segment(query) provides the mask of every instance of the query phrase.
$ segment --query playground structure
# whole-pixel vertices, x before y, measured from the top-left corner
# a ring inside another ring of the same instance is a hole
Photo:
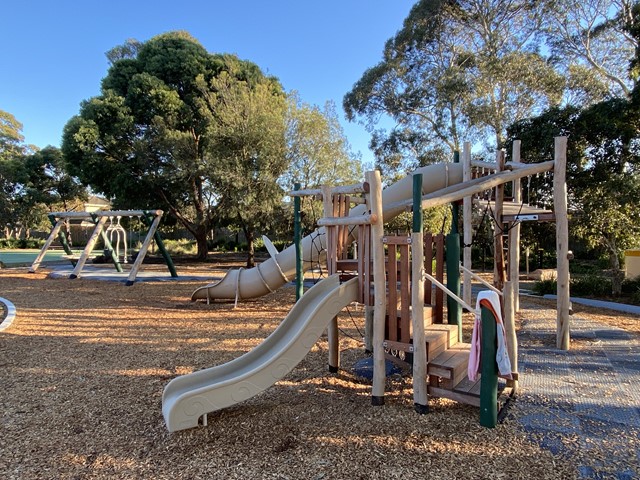
[[[206,414],[247,399],[273,384],[293,369],[315,343],[326,327],[329,345],[329,369],[336,372],[339,367],[337,312],[355,300],[365,305],[365,344],[373,350],[372,404],[384,405],[386,358],[390,352],[402,352],[412,361],[415,410],[421,413],[428,411],[428,396],[445,397],[480,407],[480,423],[490,427],[496,425],[498,408],[497,327],[503,323],[501,308],[475,308],[442,283],[440,262],[434,277],[430,274],[432,239],[426,242],[427,258],[421,220],[423,209],[464,200],[465,251],[463,265],[465,294],[471,278],[469,247],[470,216],[467,211],[472,195],[495,188],[494,220],[498,226],[503,224],[503,184],[512,181],[517,192],[520,178],[554,169],[554,198],[557,226],[558,294],[558,348],[568,348],[568,259],[568,248],[565,172],[566,164],[566,137],[556,138],[554,160],[538,164],[525,164],[515,161],[504,167],[504,154],[499,152],[495,163],[471,162],[470,145],[465,143],[464,164],[449,164],[426,167],[382,191],[379,172],[368,172],[365,184],[355,186],[291,192],[291,196],[322,195],[325,216],[317,222],[321,229],[280,253],[269,247],[270,260],[251,270],[233,270],[221,281],[195,290],[192,299],[242,299],[263,295],[274,290],[296,275],[300,291],[305,259],[311,258],[311,264],[325,260],[329,275],[304,294],[277,329],[258,347],[232,362],[176,378],[166,386],[163,396],[163,413],[168,429],[174,431],[196,426],[200,418],[206,424]],[[518,269],[517,257],[518,241],[516,227],[510,229],[509,278],[502,252],[502,231],[497,227],[494,285],[490,288],[503,297],[504,311],[505,344],[511,369],[506,386],[513,392],[517,387],[517,341],[514,324]],[[462,306],[480,316],[482,328],[481,380],[472,382],[468,377],[470,345],[462,343],[460,320]],[[407,209],[415,212],[411,237],[384,237],[383,222]],[[442,321],[442,301],[431,306],[431,283],[450,297],[447,324]],[[459,284],[460,265],[459,256],[449,263],[447,285]],[[347,249],[354,240],[358,241],[357,258],[348,258]],[[472,167],[495,172],[484,176],[479,171],[473,179]],[[513,158],[519,160],[518,141],[514,146]],[[352,194],[362,194],[364,198],[353,203]],[[511,221],[518,224],[517,215]]]
[[[139,217],[149,228],[127,276],[126,285],[133,285],[152,241],[156,242],[158,249],[163,257],[172,277],[177,277],[177,272],[170,256],[165,247],[161,237],[157,230],[163,215],[163,210],[118,210],[116,211],[76,212],[55,212],[49,214],[49,219],[52,225],[52,229],[40,252],[29,269],[30,274],[36,272],[40,265],[47,251],[58,237],[63,248],[74,266],[69,278],[74,279],[80,277],[83,269],[92,252],[98,243],[99,237],[103,239],[105,256],[109,256],[118,273],[124,273],[122,263],[128,263],[127,250],[127,232],[121,224],[121,217]],[[91,221],[95,226],[84,249],[79,257],[74,256],[63,229],[72,220]],[[120,256],[121,247],[123,252]]]

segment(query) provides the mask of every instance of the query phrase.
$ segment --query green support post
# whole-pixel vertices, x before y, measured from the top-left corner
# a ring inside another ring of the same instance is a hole
[[[413,233],[422,233],[423,229],[422,200],[422,190],[423,174],[414,174],[413,177]]]
[[[480,425],[485,427],[494,428],[497,424],[498,369],[496,359],[497,347],[496,332],[496,320],[491,310],[483,306],[481,310],[482,335],[481,342],[481,378],[480,401]]]
[[[73,253],[61,228],[59,232],[58,231],[58,236],[64,250],[67,255],[73,255]],[[56,221],[55,215],[49,213],[48,218],[54,228],[57,223],[57,219]]]
[[[303,283],[304,280],[303,275],[302,241],[301,208],[301,200],[299,196],[294,196],[294,238],[296,261],[295,260],[296,270],[296,301],[298,301],[302,296],[304,292]],[[294,185],[294,191],[300,190],[301,184],[296,182]]]
[[[164,259],[168,269],[170,273],[172,278],[177,278],[178,276],[175,266],[170,255],[167,250],[161,237],[157,230],[156,230],[153,237],[160,252]],[[155,214],[154,212],[144,211],[144,214],[141,218],[148,227],[150,228],[152,224]]]
[[[452,222],[451,231],[446,240],[446,259],[447,281],[447,288],[453,292],[456,296],[460,297],[460,257],[461,253],[460,248],[460,236],[458,232],[459,212],[459,208],[456,203],[452,203]],[[459,303],[449,296],[447,296],[447,316],[449,324],[458,326],[458,338],[462,339],[462,308]],[[454,152],[454,163],[459,163],[459,151]]]

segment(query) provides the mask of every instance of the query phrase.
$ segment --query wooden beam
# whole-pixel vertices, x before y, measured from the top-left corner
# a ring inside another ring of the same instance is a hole
[[[521,220],[517,214],[515,218],[511,219],[503,215],[503,222],[510,223],[509,236],[509,280],[512,282],[514,302],[514,313],[519,311],[519,293],[520,249],[520,232],[521,228],[520,223]],[[522,204],[522,191],[520,178],[512,180],[512,195],[514,204]],[[514,140],[512,147],[512,160],[511,165],[520,164],[520,158],[521,140]]]
[[[378,215],[378,221],[371,225],[371,239],[373,262],[374,294],[375,303],[374,307],[373,332],[373,372],[372,405],[383,405],[385,392],[386,368],[383,344],[385,333],[386,289],[384,266],[384,246],[381,240],[384,234],[382,216],[382,197],[380,175],[379,171],[367,172],[367,181],[372,185],[370,196],[372,213]]]
[[[556,137],[554,147],[555,151],[554,156],[555,160],[554,177],[554,208],[556,215],[556,244],[557,266],[557,347],[563,350],[570,350],[570,319],[569,315],[570,305],[569,277],[568,220],[566,173],[567,158],[566,154],[567,144],[567,137]]]
[[[473,236],[472,219],[473,197],[471,195],[463,197],[463,266],[470,271],[472,267],[472,248]],[[470,142],[465,142],[463,146],[462,162],[463,166],[463,182],[466,184],[472,180],[471,161],[471,146]],[[467,304],[471,304],[472,291],[471,278],[467,270],[463,270],[463,290],[462,298]]]

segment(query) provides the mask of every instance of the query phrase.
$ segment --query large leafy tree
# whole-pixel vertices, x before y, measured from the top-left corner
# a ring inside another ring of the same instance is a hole
[[[229,73],[224,72],[207,85],[202,81],[201,88],[208,107],[214,114],[215,121],[211,123],[207,135],[209,139],[207,152],[216,162],[211,172],[210,180],[216,191],[216,205],[223,216],[231,222],[241,227],[248,242],[248,267],[254,266],[254,241],[256,232],[265,229],[280,206],[284,194],[277,180],[287,169],[288,163],[285,153],[285,121],[286,99],[278,83],[271,79],[264,79],[253,86]]]
[[[59,208],[66,209],[70,203],[85,196],[85,191],[76,180],[65,172],[63,158],[60,150],[50,146],[40,150],[25,144],[21,124],[9,113],[0,111],[0,221],[4,228],[6,236],[19,236],[28,235],[29,229],[46,225],[46,213]]]
[[[168,210],[196,238],[199,259],[207,256],[207,235],[215,220],[215,206],[219,196],[211,179],[211,173],[219,169],[220,147],[212,145],[211,132],[219,118],[206,96],[216,94],[216,84],[211,82],[224,73],[252,88],[264,80],[265,76],[256,65],[231,55],[211,54],[186,32],[170,32],[153,38],[142,45],[129,40],[122,48],[111,50],[109,57],[113,62],[102,83],[101,94],[82,103],[79,115],[69,121],[64,130],[62,146],[70,171],[95,190],[111,198],[117,206],[125,208],[162,208]],[[269,79],[271,87],[276,94],[282,89],[275,79]]]
[[[551,52],[553,62],[568,79],[569,94],[567,98],[568,103],[586,105],[617,96],[628,97],[634,85],[628,76],[628,63],[638,45],[637,39],[629,30],[633,21],[632,0],[549,0],[545,16],[546,20],[543,29],[545,40]]]
[[[637,245],[640,239],[640,92],[634,72],[638,56],[637,41],[640,36],[638,27],[638,2],[632,8],[623,5],[617,12],[614,4],[627,3],[589,1],[579,5],[569,2],[558,2],[565,7],[570,4],[577,10],[568,15],[567,23],[582,15],[581,28],[574,27],[573,42],[583,42],[584,52],[580,53],[578,47],[568,44],[564,47],[588,63],[589,56],[594,63],[599,58],[602,63],[591,65],[593,76],[607,86],[607,99],[583,107],[570,105],[563,108],[552,109],[539,116],[516,123],[510,129],[510,136],[522,139],[527,161],[541,161],[552,157],[553,135],[569,135],[567,184],[573,213],[570,225],[572,233],[592,247],[598,247],[608,255],[613,281],[613,293],[620,293],[622,276],[619,260],[624,249]],[[596,46],[603,36],[615,33],[629,39],[629,45],[603,43]],[[618,65],[607,65],[608,60],[602,52],[607,52],[619,61],[623,58],[630,76]],[[535,191],[548,196],[551,189],[549,182],[536,182]],[[620,48],[627,52],[626,58],[622,57]],[[624,29],[618,25],[624,20]],[[593,54],[587,49],[591,44]],[[616,91],[619,96],[611,98]],[[628,48],[635,44],[635,49]]]
[[[374,138],[374,148],[385,156],[379,160],[399,163],[398,158],[414,158],[411,167],[450,156],[452,151],[460,149],[462,140],[482,140],[492,148],[503,147],[506,129],[510,123],[529,116],[560,100],[564,82],[540,54],[536,34],[543,22],[543,7],[541,3],[524,0],[421,0],[413,7],[402,28],[385,46],[382,61],[365,72],[344,99],[344,107],[349,119],[363,118],[372,130],[382,115],[390,116],[397,124],[390,133],[378,130]]]
[[[281,179],[281,183],[287,191],[293,190],[295,183],[299,183],[301,189],[318,188],[323,185],[341,185],[359,182],[363,179],[362,165],[358,156],[353,154],[340,124],[334,104],[328,101],[322,109],[302,101],[296,92],[289,94],[287,113],[287,145],[286,154],[290,167]],[[322,217],[322,203],[309,196],[302,199],[303,221],[305,229],[313,229],[318,218]]]

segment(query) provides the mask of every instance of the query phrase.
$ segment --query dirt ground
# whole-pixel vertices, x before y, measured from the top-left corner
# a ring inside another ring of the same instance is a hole
[[[293,288],[285,287],[263,298],[238,305],[192,303],[189,296],[203,281],[139,282],[130,287],[110,282],[46,278],[46,270],[30,275],[23,269],[0,269],[0,295],[13,302],[18,311],[14,324],[0,335],[0,419],[0,479],[184,479],[245,478],[276,479],[511,478],[576,478],[573,466],[530,442],[510,414],[495,430],[478,426],[478,410],[446,400],[431,399],[429,415],[418,416],[413,410],[410,378],[390,377],[385,407],[370,406],[370,385],[352,374],[353,363],[365,355],[360,340],[363,329],[362,312],[354,308],[340,316],[342,369],[336,376],[327,372],[327,343],[324,337],[287,377],[265,392],[231,408],[209,414],[208,426],[169,434],[162,419],[161,403],[163,387],[174,377],[231,360],[259,344],[286,315],[294,300]],[[620,314],[597,312],[588,313],[640,334],[637,323]],[[207,272],[217,276],[216,265],[206,265]],[[536,314],[523,302],[523,315]],[[192,265],[180,274],[202,270]],[[464,317],[467,330],[472,319]]]

